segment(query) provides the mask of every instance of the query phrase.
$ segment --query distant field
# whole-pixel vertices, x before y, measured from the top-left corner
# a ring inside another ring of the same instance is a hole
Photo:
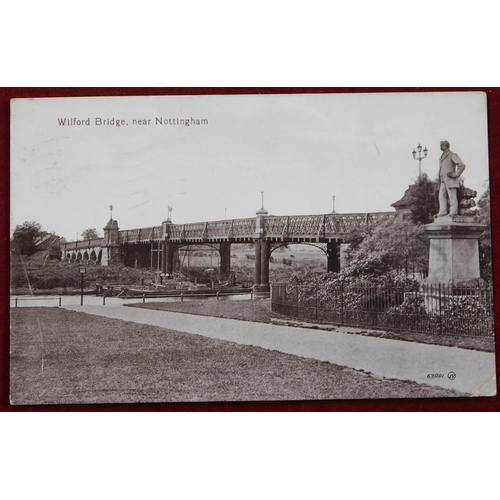
[[[270,264],[270,278],[272,282],[288,280],[293,274],[304,277],[312,273],[324,273],[327,269],[327,263],[326,256],[322,250],[310,245],[290,245],[286,247],[278,248],[272,252]],[[193,246],[191,250],[179,249],[179,261],[183,273],[192,277],[200,270],[213,268],[218,269],[220,265],[220,259],[218,251],[207,246]],[[249,284],[253,283],[255,271],[255,252],[253,245],[241,244],[232,244],[231,249],[231,269],[235,275],[237,282]]]
[[[456,392],[409,382],[377,378],[369,374],[327,363],[267,350],[154,327],[54,308],[23,308],[11,310],[11,401],[16,404],[53,404],[206,401],[299,400],[460,396]]]

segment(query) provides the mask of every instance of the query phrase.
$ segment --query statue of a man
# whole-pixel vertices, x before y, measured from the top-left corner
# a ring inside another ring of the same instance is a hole
[[[439,196],[439,211],[437,217],[458,215],[458,200],[457,193],[460,186],[460,177],[465,168],[465,165],[457,154],[450,151],[450,143],[447,141],[440,141],[440,148],[443,152],[440,158],[439,165],[439,179],[440,183]],[[449,201],[449,212],[448,209],[448,199]]]

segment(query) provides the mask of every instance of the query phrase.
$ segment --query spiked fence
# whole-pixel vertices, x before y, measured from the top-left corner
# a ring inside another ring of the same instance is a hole
[[[426,284],[406,286],[371,285],[340,285],[324,288],[313,285],[277,284],[272,286],[272,310],[280,314],[310,321],[368,328],[463,336],[494,336],[493,313],[493,292],[491,286],[461,287],[439,284]]]

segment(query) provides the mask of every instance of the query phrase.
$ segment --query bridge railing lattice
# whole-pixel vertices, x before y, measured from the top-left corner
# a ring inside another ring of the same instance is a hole
[[[356,214],[334,214],[294,216],[268,216],[264,218],[265,236],[269,238],[282,239],[291,238],[320,239],[324,238],[328,239],[342,237],[353,230],[368,224],[376,224],[385,220],[393,219],[395,214],[391,212],[382,212],[380,213]],[[256,222],[255,218],[240,219],[226,220],[180,224],[170,224],[169,229],[169,240],[174,241],[182,241],[250,239],[255,235]],[[163,226],[155,226],[155,227],[121,230],[119,240],[121,244],[138,243],[163,240]]]
[[[176,240],[221,240],[242,237],[246,237],[250,238],[255,233],[255,218],[250,219],[245,219],[229,220],[194,223],[179,225],[172,225],[170,228],[170,240]]]
[[[119,244],[137,243],[147,243],[153,240],[158,240],[163,239],[163,230],[162,226],[153,226],[155,227],[139,228],[127,230],[121,230],[119,233]]]
[[[298,238],[302,237],[311,238],[336,238],[344,236],[353,230],[366,225],[379,223],[386,220],[393,220],[395,213],[390,212],[383,213],[353,214],[332,214],[301,216],[270,216],[265,218],[265,229],[267,237],[276,238]]]

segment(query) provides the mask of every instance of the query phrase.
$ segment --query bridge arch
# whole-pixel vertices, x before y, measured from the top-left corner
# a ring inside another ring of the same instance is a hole
[[[78,261],[81,261],[82,260],[82,256],[81,252],[78,252],[77,256],[76,257]]]
[[[327,243],[303,241],[273,242],[270,245],[270,259],[272,253],[279,248],[288,247],[292,245],[305,245],[319,249],[326,257],[326,271],[336,273],[340,271],[340,253],[342,240],[338,239]]]
[[[221,261],[221,251],[218,244],[214,244],[206,242],[200,242],[202,243],[186,244],[182,244],[177,247],[180,271],[186,270],[189,275],[193,259],[207,258],[207,255],[195,255],[199,252],[203,254],[202,250],[198,247],[203,247],[211,249],[210,256],[209,255],[210,261],[206,263],[206,269],[211,267],[220,269]],[[213,262],[212,257],[213,251],[216,251],[215,262]]]
[[[317,248],[323,252],[328,257],[327,243],[300,242],[282,242],[280,243],[271,243],[270,254],[271,254],[276,250],[280,248],[285,248],[294,245],[304,245],[311,246]]]
[[[231,245],[237,243],[226,241],[220,241],[222,242],[214,243],[208,242],[184,243],[180,244],[177,248],[180,261],[181,270],[185,264],[186,256],[188,260],[187,264],[189,270],[190,260],[190,247],[207,247],[217,252],[217,262],[211,262],[209,266],[219,268],[219,279],[222,281],[230,280],[231,276]],[[184,254],[182,257],[182,252],[184,249]]]
[[[92,250],[90,254],[90,260],[94,262],[97,260],[97,256],[95,250]]]
[[[219,252],[220,252],[220,250],[218,246],[218,244],[214,243],[204,242],[200,242],[202,243],[184,244],[180,244],[182,245],[178,246],[178,250],[184,250],[184,251],[188,250],[192,247],[208,247]]]
[[[307,276],[311,274],[321,274],[327,272],[329,255],[327,243],[307,242],[300,242],[278,242],[270,244],[269,257],[270,264],[280,267],[284,266],[284,269],[289,268],[291,272],[301,274]]]
[[[88,261],[89,259],[89,254],[86,250],[83,255],[83,260]]]

